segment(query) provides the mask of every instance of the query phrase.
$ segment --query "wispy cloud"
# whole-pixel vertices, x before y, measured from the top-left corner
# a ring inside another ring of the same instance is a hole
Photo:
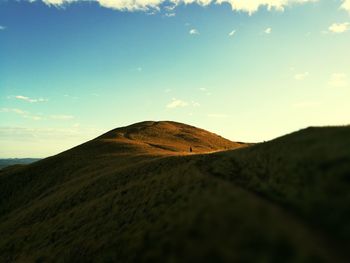
[[[73,100],[75,100],[79,99],[79,97],[70,95],[71,94],[64,94],[63,96],[67,98],[69,98]]]
[[[174,4],[170,5],[164,7],[164,9],[169,11],[173,11],[176,7],[177,6],[175,2]]]
[[[191,104],[193,107],[200,107],[200,103],[196,102],[197,101],[192,101]]]
[[[228,36],[231,37],[232,37],[236,34],[236,30],[231,30],[233,31],[229,32]]]
[[[16,99],[21,100],[32,103],[43,102],[47,102],[48,100],[49,99],[39,98],[31,98],[26,96],[18,95],[13,97]]]
[[[95,2],[106,8],[125,11],[142,11],[159,10],[163,8],[167,10],[173,10],[177,6],[181,4],[191,4],[195,3],[201,6],[207,6],[211,4],[229,4],[233,11],[242,11],[251,15],[256,12],[262,7],[266,7],[268,11],[274,10],[283,11],[288,6],[296,4],[303,4],[309,2],[316,2],[319,0],[245,0],[247,1],[239,0],[90,0],[91,2]],[[48,5],[60,6],[74,2],[83,2],[88,0],[27,0],[31,2],[41,1]],[[341,7],[346,10],[350,10],[349,0],[344,0],[344,1]]]
[[[294,4],[301,4],[309,2],[316,2],[319,0],[249,0],[251,1],[245,0],[247,1],[241,0],[218,0],[215,2],[219,4],[223,3],[227,3],[231,5],[233,11],[241,11],[249,13],[251,15],[256,12],[262,7],[266,7],[268,11],[275,10],[280,11],[284,11],[285,7],[290,6]]]
[[[164,0],[90,0],[90,2],[97,2],[100,6],[111,9],[125,11],[142,11],[159,10],[161,4],[165,2]],[[40,0],[43,2],[48,5],[60,6],[74,2],[83,2],[87,0]]]
[[[51,127],[43,128],[30,128],[26,127],[6,126],[0,126],[0,139],[7,139],[25,141],[35,141],[39,140],[41,141],[51,139],[56,141],[59,140],[66,140],[70,138],[78,138],[85,137],[90,138],[102,133],[102,130],[90,127],[85,127],[77,126],[73,125],[72,127],[50,128]]]
[[[271,34],[272,33],[272,29],[273,28],[269,27],[265,29],[264,32],[266,34]]]
[[[299,81],[302,80],[303,80],[309,76],[309,72],[305,72],[303,73],[299,73],[294,75],[294,79]]]
[[[342,9],[346,11],[350,14],[350,0],[343,0],[343,2],[341,6],[341,10]]]
[[[200,34],[198,30],[194,28],[190,30],[189,33],[191,35],[199,35]]]
[[[186,107],[188,106],[195,107],[200,107],[200,103],[199,103],[195,101],[188,102],[186,101],[174,98],[173,98],[171,102],[169,102],[166,106],[166,108],[170,109]]]
[[[22,116],[24,118],[30,119],[33,120],[42,120],[43,118],[43,116],[42,115],[38,115],[32,114],[29,112],[16,108],[2,108],[1,107],[0,112],[9,113],[13,113]]]
[[[347,75],[344,73],[333,73],[330,78],[330,79],[328,83],[329,85],[336,88],[340,88],[347,87],[349,84]]]
[[[4,26],[0,25],[0,31],[5,30],[7,28]]]
[[[189,105],[188,102],[178,99],[173,98],[171,102],[166,105],[166,107],[170,109],[182,107],[185,107]]]
[[[333,33],[343,33],[349,30],[350,30],[350,23],[348,22],[344,22],[346,23],[334,23],[330,26],[329,26],[328,30]]]
[[[1,108],[0,111],[0,113],[13,113],[18,115],[24,118],[34,120],[45,120],[49,119],[56,120],[60,120],[64,121],[66,120],[70,120],[74,119],[74,116],[70,115],[59,114],[55,115],[51,115],[35,114],[16,108]]]
[[[199,88],[200,91],[204,93],[208,96],[212,95],[210,94],[212,93],[208,91],[207,88],[201,87],[203,88]]]
[[[1,107],[0,112],[8,112],[15,113],[21,115],[26,114],[27,112],[20,109],[14,108],[2,108]]]
[[[176,13],[165,13],[165,16],[168,17],[175,17],[176,15]]]

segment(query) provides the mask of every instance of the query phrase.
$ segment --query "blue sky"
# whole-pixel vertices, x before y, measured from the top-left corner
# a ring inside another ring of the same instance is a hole
[[[52,155],[93,138],[111,129],[144,120],[175,120],[210,130],[233,140],[254,142],[270,139],[308,126],[321,125],[345,125],[350,123],[350,1],[301,0],[233,0],[217,2],[206,1],[116,0],[67,1],[61,0],[23,1],[0,0],[0,157],[43,157]]]

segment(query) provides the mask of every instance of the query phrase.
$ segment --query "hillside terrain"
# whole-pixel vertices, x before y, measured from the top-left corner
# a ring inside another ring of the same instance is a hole
[[[207,131],[176,122],[153,122],[149,121],[113,130],[95,139],[57,155],[26,166],[12,167],[0,171],[0,262],[349,262],[350,234],[350,127],[309,128],[263,143],[252,145],[230,141]]]
[[[9,158],[7,159],[0,159],[0,169],[2,169],[9,166],[16,165],[23,165],[32,163],[37,161],[41,159],[37,158]]]

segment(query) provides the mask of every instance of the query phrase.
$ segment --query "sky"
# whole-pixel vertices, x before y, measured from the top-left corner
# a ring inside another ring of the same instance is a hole
[[[309,126],[350,125],[350,0],[181,0],[0,0],[0,158],[45,157],[56,154],[93,138],[112,129],[145,120],[173,120],[203,128],[235,141],[254,142],[265,141]]]

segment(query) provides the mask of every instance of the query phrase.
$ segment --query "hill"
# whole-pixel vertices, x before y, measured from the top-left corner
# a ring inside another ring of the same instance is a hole
[[[0,159],[0,169],[2,169],[9,166],[16,165],[24,165],[32,163],[41,159],[37,158],[9,158],[7,159]]]
[[[194,127],[174,122],[143,122],[111,131],[93,140],[60,154],[26,166],[0,171],[0,262],[191,262],[195,261],[214,262],[348,262],[347,250],[350,243],[350,179],[350,127],[310,128],[268,142],[249,146],[229,141],[216,135]]]
[[[193,153],[205,153],[232,149],[240,147],[245,144],[230,141],[210,132],[191,126],[185,124],[167,121],[163,122],[146,121],[125,127],[113,130],[97,138],[95,141],[108,142],[118,144],[118,148],[124,152],[126,147],[128,153],[137,154],[167,155],[172,154],[188,154],[190,153],[189,149],[192,148]]]

